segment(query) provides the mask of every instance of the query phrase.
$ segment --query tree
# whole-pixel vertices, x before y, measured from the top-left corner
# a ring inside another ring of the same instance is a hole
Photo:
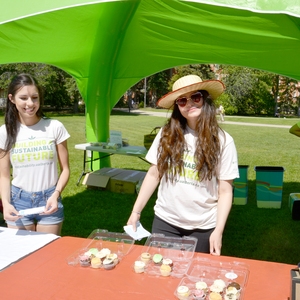
[[[78,113],[79,109],[79,105],[80,103],[84,104],[83,101],[82,97],[77,86],[75,79],[72,77],[68,77],[65,81],[65,87],[68,94],[71,100],[71,102],[73,105],[73,111],[74,113]]]
[[[168,83],[170,79],[170,74],[171,74],[170,70],[167,70],[160,72],[148,77],[147,82],[148,82],[149,94],[150,98],[149,103],[151,107],[156,107],[156,103],[158,99],[168,92]]]
[[[298,114],[298,102],[296,98],[295,100],[293,96],[298,88],[298,82],[295,80],[287,77],[279,76],[278,79],[278,100],[280,103],[280,109],[281,113],[286,114]]]
[[[66,78],[71,77],[67,73],[55,67],[46,65],[40,65],[35,71],[35,75],[40,83],[43,87],[45,92],[44,97],[44,103],[53,107],[58,110],[64,107],[71,106],[72,104],[71,98],[69,96],[65,86],[66,82]]]
[[[59,109],[68,106],[74,105],[74,101],[78,101],[82,98],[78,96],[79,92],[74,79],[72,82],[72,77],[64,71],[53,66],[43,64],[33,63],[18,63],[12,64],[0,65],[0,90],[6,91],[11,78],[15,75],[22,73],[28,73],[34,76],[42,87],[44,91],[44,104]],[[73,88],[70,90],[70,80],[73,84]]]
[[[212,71],[211,65],[207,64],[196,64],[192,65],[187,65],[181,66],[174,68],[175,72],[175,74],[174,74],[169,82],[169,90],[171,91],[173,85],[175,81],[184,76],[192,74],[197,75],[203,80],[214,79],[216,78],[216,74]]]
[[[235,66],[222,66],[223,81],[226,86],[225,94],[229,95],[227,102],[237,110],[237,114],[245,115],[258,114],[272,114],[274,110],[274,104],[273,97],[271,93],[273,79],[274,75],[260,70]],[[225,109],[228,113],[228,108],[225,104]]]

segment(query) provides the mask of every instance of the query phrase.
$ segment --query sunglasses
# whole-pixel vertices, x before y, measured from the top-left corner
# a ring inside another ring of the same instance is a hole
[[[199,103],[203,97],[203,94],[199,91],[197,91],[188,98],[189,97],[184,97],[178,98],[175,102],[178,106],[182,107],[186,106],[186,105],[188,101],[189,100],[190,100],[194,103]]]

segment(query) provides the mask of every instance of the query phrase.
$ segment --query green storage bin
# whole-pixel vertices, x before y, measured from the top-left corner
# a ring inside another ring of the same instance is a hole
[[[256,176],[256,190],[257,206],[260,208],[281,208],[282,199],[283,183],[283,176],[284,168],[279,166],[255,166]]]
[[[240,205],[245,205],[247,204],[248,194],[248,170],[249,166],[247,165],[240,165],[238,166],[239,170],[239,173],[240,177],[235,179],[234,180],[233,184],[234,188],[234,195],[233,204]]]
[[[295,220],[300,220],[300,193],[291,193],[289,197],[289,201],[288,206],[292,214],[292,219]]]

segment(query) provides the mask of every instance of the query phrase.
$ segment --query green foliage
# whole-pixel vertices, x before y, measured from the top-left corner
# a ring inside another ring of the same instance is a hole
[[[219,97],[218,98],[216,102],[216,107],[219,107],[221,103],[222,104],[225,110],[225,114],[228,115],[232,115],[237,114],[238,110],[237,108],[232,101],[231,97],[226,93],[224,93]]]
[[[66,76],[65,72],[54,67],[51,67],[44,65],[41,68],[45,70],[39,74],[38,79],[41,85],[43,86],[45,95],[45,105],[49,104],[57,109],[67,106],[71,106],[71,102],[66,89],[65,88],[65,80]]]
[[[261,81],[259,77],[256,78],[259,80],[256,80],[253,86],[252,96],[251,101],[252,102],[251,106],[252,110],[256,116],[257,115],[262,114],[273,115],[274,111],[274,101],[272,96],[270,92],[270,87],[271,87],[267,82],[262,80]]]
[[[215,79],[215,75],[211,68],[209,64],[195,64],[193,65],[188,65],[180,66],[175,68],[175,74],[174,74],[169,82],[169,90],[171,91],[174,82],[183,76],[184,76],[192,74],[200,76],[201,80]]]
[[[297,113],[299,105],[300,98],[298,98],[293,95],[297,95],[297,89],[299,94],[300,85],[297,85],[297,81],[290,78],[285,77],[281,77],[279,81],[278,92],[278,96],[280,100],[280,104],[279,111],[283,114],[292,114],[290,113],[297,115]]]
[[[147,78],[149,94],[151,101],[155,104],[158,99],[168,92],[168,82],[170,78],[170,70],[166,70],[155,74]]]
[[[56,108],[57,109],[70,106],[74,106],[75,113],[78,109],[78,103],[82,100],[78,89],[75,80],[68,74],[62,70],[57,68],[53,66],[43,64],[33,63],[18,63],[16,64],[0,65],[0,90],[2,89],[4,95],[10,82],[12,77],[18,74],[23,73],[28,73],[34,76],[42,87],[44,91],[44,105]]]
[[[226,75],[223,80],[226,86],[226,90],[225,93],[229,96],[232,106],[236,108],[239,115],[257,115],[265,113],[266,114],[272,114],[274,110],[274,105],[273,98],[270,92],[272,87],[272,79],[274,75],[261,71],[248,68],[233,66],[223,66],[222,72]]]

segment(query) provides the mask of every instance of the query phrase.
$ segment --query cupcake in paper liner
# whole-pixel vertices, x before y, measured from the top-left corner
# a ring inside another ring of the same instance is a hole
[[[192,296],[194,300],[205,300],[206,298],[206,292],[205,294],[204,290],[200,289],[197,289],[193,291]]]
[[[240,291],[239,291],[234,287],[230,286],[229,288],[228,286],[225,292],[224,299],[227,300],[235,300],[239,299],[240,295]]]
[[[239,293],[241,289],[241,288],[240,284],[236,282],[230,282],[227,287],[228,290],[230,287],[234,287]]]
[[[180,300],[184,300],[189,298],[191,292],[189,288],[190,287],[185,286],[181,285],[183,286],[179,286],[176,291],[177,292],[177,296]]]
[[[170,276],[172,270],[170,266],[171,265],[162,264],[160,268],[160,272],[162,276],[166,276],[164,277]]]
[[[134,266],[134,268],[133,266],[135,272],[138,273],[143,273],[145,270],[145,262],[141,261],[137,260],[139,261],[135,261]]]
[[[224,290],[226,286],[225,282],[223,280],[219,279],[218,279],[216,280],[215,280],[213,284],[210,287],[210,291],[213,292],[218,293],[222,293]]]
[[[209,295],[209,300],[222,300],[222,297],[220,293],[215,292],[211,292]]]
[[[197,281],[195,284],[195,288],[198,290],[203,290],[206,295],[209,291],[209,289],[207,283],[203,281]]]
[[[89,256],[84,254],[82,255],[80,255],[79,258],[79,262],[82,267],[87,267],[91,265],[91,260]]]
[[[91,267],[97,269],[101,267],[102,266],[102,262],[100,258],[96,257],[93,257],[91,260]]]

